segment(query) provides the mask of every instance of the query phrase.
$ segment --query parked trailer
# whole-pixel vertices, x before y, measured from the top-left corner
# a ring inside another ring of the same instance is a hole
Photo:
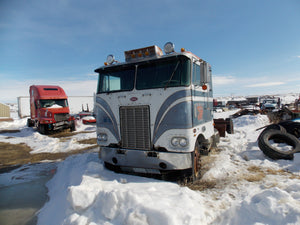
[[[219,141],[219,135],[213,124],[213,98],[211,66],[207,62],[190,52],[183,49],[179,52],[175,52],[173,44],[169,42],[164,47],[166,55],[158,46],[153,46],[125,51],[125,62],[121,63],[116,61],[113,56],[109,55],[104,66],[95,70],[99,75],[98,87],[95,104],[95,109],[97,124],[97,141],[100,146],[100,156],[105,163],[106,167],[124,171],[131,171],[141,173],[152,173],[163,174],[173,172],[177,172],[194,180],[200,176],[200,162],[201,154],[207,154],[210,150]]]

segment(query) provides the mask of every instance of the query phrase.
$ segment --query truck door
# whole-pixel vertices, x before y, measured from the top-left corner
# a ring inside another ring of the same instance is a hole
[[[212,101],[210,105],[210,98],[212,94],[211,79],[209,78],[211,75],[211,69],[210,71],[209,66],[206,62],[195,59],[193,62],[192,77],[192,90],[193,112],[193,126],[196,126],[211,120],[212,118]]]

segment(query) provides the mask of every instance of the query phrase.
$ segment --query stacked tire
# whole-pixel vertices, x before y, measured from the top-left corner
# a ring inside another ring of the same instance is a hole
[[[286,159],[290,160],[294,158],[294,153],[300,152],[300,143],[299,139],[300,133],[300,123],[296,123],[292,121],[287,121],[277,124],[273,124],[265,128],[261,133],[258,138],[258,145],[265,155],[272,159]],[[276,143],[280,143],[288,145],[292,147],[291,149],[287,150],[282,150],[269,142],[273,140]]]

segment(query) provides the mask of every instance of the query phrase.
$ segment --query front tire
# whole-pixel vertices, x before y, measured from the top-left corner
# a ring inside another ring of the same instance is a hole
[[[38,129],[39,133],[44,134],[48,134],[49,129],[48,131],[48,125],[46,124],[38,124]]]
[[[193,152],[191,153],[191,157],[192,165],[191,169],[189,169],[187,176],[187,182],[194,182],[198,179],[200,178],[201,172],[201,160],[200,145],[198,141],[196,141],[195,147]]]
[[[75,122],[74,120],[71,121],[70,130],[71,132],[76,131]]]

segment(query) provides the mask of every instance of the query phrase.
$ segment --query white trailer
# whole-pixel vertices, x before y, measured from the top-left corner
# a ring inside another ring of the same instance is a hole
[[[99,75],[98,88],[95,103],[95,111],[97,123],[97,141],[100,146],[99,155],[105,163],[106,167],[119,170],[143,173],[155,173],[162,174],[176,171],[193,179],[199,177],[201,154],[206,154],[218,140],[218,132],[214,129],[213,120],[213,105],[211,67],[208,63],[192,53],[183,49],[179,52],[175,52],[173,43],[169,42],[164,46],[165,56],[159,47],[153,46],[125,51],[125,62],[121,63],[116,61],[113,56],[109,55],[104,66],[95,70]]]

